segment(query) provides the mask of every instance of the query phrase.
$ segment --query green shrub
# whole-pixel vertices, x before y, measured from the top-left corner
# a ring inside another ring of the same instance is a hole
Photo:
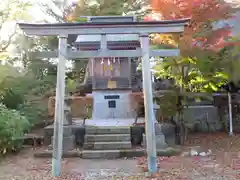
[[[39,102],[35,102],[27,101],[19,106],[18,110],[20,111],[21,115],[25,116],[28,120],[31,125],[32,126],[33,126],[39,123],[45,119],[46,115],[48,110],[47,105],[44,104],[44,105]]]
[[[8,108],[13,109],[17,109],[20,104],[22,104],[24,99],[23,96],[15,92],[10,88],[6,90],[5,91],[2,99],[2,103]]]
[[[12,109],[8,109],[2,104],[0,104],[0,154],[4,154],[8,152],[13,152],[18,150],[21,148],[23,141],[18,139],[22,137],[23,137],[25,133],[29,130],[30,126],[28,120],[17,111]]]

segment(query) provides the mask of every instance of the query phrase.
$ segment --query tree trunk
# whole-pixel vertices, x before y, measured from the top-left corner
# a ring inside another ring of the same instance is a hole
[[[186,129],[185,125],[183,121],[183,111],[182,109],[179,113],[179,125],[180,129],[179,127],[180,131],[180,145],[184,145],[186,137]]]
[[[177,105],[178,109],[177,120],[177,124],[176,122],[177,127],[176,140],[179,145],[183,145],[185,141],[186,137],[186,129],[183,119],[183,113],[182,98],[180,95],[178,98],[178,103]]]

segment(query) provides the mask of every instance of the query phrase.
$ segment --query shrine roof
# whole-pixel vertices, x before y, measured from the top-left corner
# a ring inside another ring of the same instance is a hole
[[[170,20],[152,21],[142,21],[124,22],[118,22],[120,21],[114,22],[82,22],[64,23],[19,23],[17,24],[21,27],[22,26],[42,27],[51,26],[55,27],[70,26],[68,27],[75,26],[80,26],[78,27],[85,26],[83,27],[92,26],[97,26],[95,27],[106,25],[106,26],[111,25],[132,25],[136,26],[153,25],[157,25],[182,24],[182,23],[184,24],[188,23],[190,19],[188,18],[184,18],[186,19]]]
[[[25,23],[18,23],[19,27],[27,34],[29,35],[46,36],[51,35],[49,36],[58,35],[62,36],[71,35],[87,35],[110,34],[114,35],[119,34],[139,34],[146,35],[150,33],[180,33],[184,31],[184,26],[187,25],[190,19],[181,19],[177,20],[152,21],[124,21],[98,21],[66,23],[47,23],[43,24],[41,23],[37,24]],[[131,39],[137,39],[132,36]]]

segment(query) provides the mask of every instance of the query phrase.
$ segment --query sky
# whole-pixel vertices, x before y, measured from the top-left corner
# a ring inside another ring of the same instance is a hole
[[[24,0],[22,1],[27,1],[33,3],[33,6],[31,10],[33,18],[36,22],[38,22],[42,21],[47,18],[49,22],[55,22],[54,18],[49,17],[49,16],[44,13],[43,9],[39,8],[39,4],[48,4],[50,8],[51,7],[54,11],[54,12],[58,12],[61,13],[55,6],[52,2],[54,0]],[[65,0],[68,3],[66,4],[70,4],[77,1],[78,0]],[[64,0],[55,0],[55,1],[64,2]]]
[[[54,23],[54,19],[46,15],[40,7],[39,9],[39,0],[31,0],[29,1],[33,3],[34,4],[36,4],[32,7],[31,12],[32,10],[33,19],[34,17],[35,21],[41,21],[45,19],[46,17],[49,21],[53,21]],[[40,3],[43,4],[47,4],[53,9],[54,9],[55,12],[59,12],[60,13],[56,7],[54,5],[51,0],[40,0]],[[69,3],[76,1],[77,0],[68,0],[68,4]],[[61,1],[63,2],[63,0],[58,0]]]
[[[31,9],[34,20],[39,22],[40,21],[44,20],[44,18],[47,18],[49,21],[54,22],[54,19],[46,15],[39,6],[38,7],[39,2],[43,4],[47,4],[54,9],[55,12],[59,12],[57,8],[56,8],[52,2],[52,0],[27,0],[25,1],[29,1],[33,3],[34,4],[35,4],[32,9]],[[240,5],[240,0],[225,0],[225,1],[238,4]],[[77,1],[78,0],[66,0],[68,5],[69,4],[70,4]],[[56,0],[62,2],[65,0]],[[239,15],[240,17],[240,14]]]

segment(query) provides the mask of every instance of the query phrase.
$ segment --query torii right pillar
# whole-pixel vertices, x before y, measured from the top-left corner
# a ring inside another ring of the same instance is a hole
[[[157,162],[156,145],[155,124],[155,118],[153,108],[154,108],[153,103],[152,87],[152,83],[150,67],[150,63],[149,44],[149,35],[147,34],[140,34],[141,49],[142,55],[142,64],[143,84],[144,99],[145,113],[145,119],[146,139],[147,145],[148,165],[148,171],[152,174],[156,173],[157,171]]]

